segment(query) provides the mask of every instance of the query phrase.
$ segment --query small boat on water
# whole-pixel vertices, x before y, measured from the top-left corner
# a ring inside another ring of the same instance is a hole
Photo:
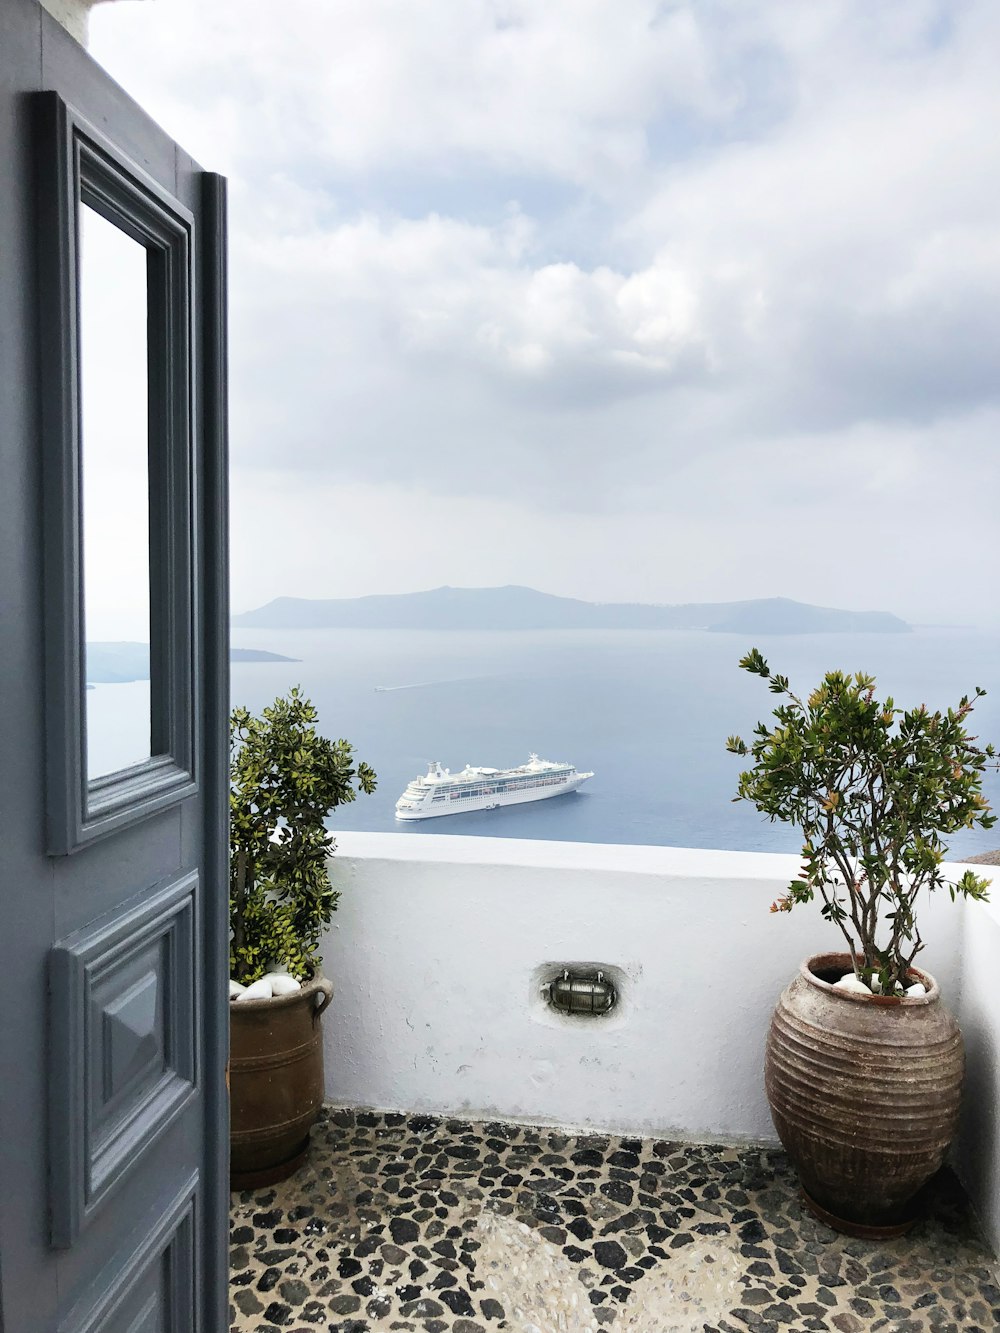
[[[594,776],[593,772],[578,772],[573,764],[543,760],[532,753],[527,764],[507,769],[468,766],[454,775],[438,762],[430,763],[427,773],[411,781],[396,804],[396,818],[401,821],[416,820],[474,811],[480,811],[546,799],[575,791],[586,781]]]

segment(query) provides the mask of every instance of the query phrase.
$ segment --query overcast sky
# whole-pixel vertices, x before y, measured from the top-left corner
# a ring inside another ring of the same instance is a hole
[[[518,582],[579,598],[674,601],[784,595],[827,605],[889,609],[916,621],[998,621],[1000,458],[1000,8],[994,0],[700,0],[252,0],[154,0],[97,6],[91,17],[91,52],[199,161],[231,178],[233,606],[240,611],[283,593],[317,597]]]

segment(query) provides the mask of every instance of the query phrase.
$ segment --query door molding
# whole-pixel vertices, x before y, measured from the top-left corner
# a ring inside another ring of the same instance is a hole
[[[144,891],[105,917],[56,944],[50,954],[50,1115],[50,1235],[53,1246],[67,1247],[190,1102],[200,1081],[196,1058],[198,949],[195,924],[198,875],[191,872],[154,891]]]
[[[112,1284],[106,1285],[98,1278],[93,1291],[87,1294],[60,1325],[59,1333],[115,1333],[127,1327],[131,1333],[160,1330],[164,1333],[190,1333],[197,1328],[201,1275],[200,1271],[197,1200],[198,1176],[196,1172],[165,1208],[157,1209],[155,1222],[138,1246],[116,1259]]]
[[[195,608],[192,590],[194,506],[192,441],[195,271],[192,215],[54,92],[36,94],[39,312],[44,490],[47,826],[48,853],[63,856],[181,801],[197,792],[198,719]],[[83,603],[83,545],[79,287],[80,277],[79,210],[85,203],[144,247],[147,256],[150,633],[150,758],[109,775],[88,780],[85,693],[85,609]]]

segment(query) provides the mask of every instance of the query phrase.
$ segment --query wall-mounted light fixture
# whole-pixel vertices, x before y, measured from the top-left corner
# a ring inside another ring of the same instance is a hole
[[[602,971],[592,973],[576,972],[564,967],[561,974],[543,986],[542,991],[551,1006],[560,1013],[590,1016],[601,1016],[611,1011],[616,1004],[617,994],[614,985],[606,979]]]

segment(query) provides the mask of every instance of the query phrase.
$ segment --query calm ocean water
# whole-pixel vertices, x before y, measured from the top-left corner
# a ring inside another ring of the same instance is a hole
[[[748,735],[775,703],[762,681],[737,670],[737,660],[751,646],[759,646],[773,668],[789,675],[793,688],[809,690],[826,669],[864,670],[876,674],[880,695],[892,694],[899,705],[946,706],[979,683],[990,692],[973,715],[977,735],[1000,742],[1000,634],[931,628],[904,635],[735,636],[694,632],[552,632],[276,631],[234,630],[234,646],[269,650],[301,661],[233,665],[232,700],[257,710],[296,683],[316,702],[326,734],[346,737],[379,774],[378,792],[336,812],[333,828],[797,852],[797,833],[731,801],[741,762],[723,749],[730,731]],[[596,772],[581,793],[520,807],[397,825],[393,807],[407,781],[436,759],[456,771],[467,763],[505,767],[525,761],[530,751]],[[140,730],[149,687],[142,683],[99,687],[88,693],[95,759],[105,772],[129,756],[128,737]],[[956,834],[951,841],[953,855],[969,855],[1000,847],[1000,823],[993,831]],[[1000,810],[1000,775],[990,773],[985,791]]]

